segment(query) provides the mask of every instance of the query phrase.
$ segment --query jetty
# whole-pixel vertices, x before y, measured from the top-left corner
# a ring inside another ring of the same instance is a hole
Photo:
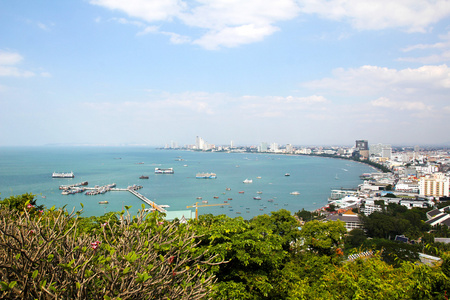
[[[167,212],[162,206],[158,205],[154,202],[150,200],[144,196],[133,189],[128,189],[128,191],[144,202],[151,206],[153,209],[158,211],[159,212],[163,212],[163,213]]]

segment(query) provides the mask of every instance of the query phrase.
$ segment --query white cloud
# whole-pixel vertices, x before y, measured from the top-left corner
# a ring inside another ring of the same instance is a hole
[[[361,30],[377,30],[389,28],[400,28],[410,32],[426,32],[431,25],[450,15],[450,2],[446,0],[426,1],[428,0],[399,0],[395,1],[387,0],[367,0],[363,1],[357,0],[299,0],[303,13],[313,14],[317,14],[323,18],[328,19],[348,22],[355,28]]]
[[[409,110],[423,112],[432,110],[432,106],[426,105],[425,103],[417,101],[410,101],[412,102],[404,101],[398,101],[396,102],[384,97],[382,97],[375,100],[371,101],[371,105],[375,107],[379,107],[388,108],[399,110]]]
[[[120,10],[125,12],[130,16],[139,18],[149,22],[168,20],[171,20],[174,16],[178,15],[185,5],[182,1],[174,0],[161,0],[157,1],[137,0],[129,0],[125,1],[117,0],[91,0],[90,3],[96,5],[102,6],[108,8],[112,10]]]
[[[195,40],[193,43],[201,46],[206,49],[213,50],[217,49],[221,47],[234,47],[245,44],[261,41],[266,37],[274,33],[278,28],[271,26],[263,26],[257,27],[253,24],[244,25],[235,27],[226,27],[221,30],[217,31],[211,31],[206,34],[199,39]]]
[[[33,72],[21,70],[14,66],[15,65],[19,63],[23,60],[23,58],[20,54],[12,52],[10,52],[0,51],[0,76],[13,77],[30,77],[35,75]]]
[[[450,69],[446,64],[437,66],[431,65],[425,66],[415,69],[408,68],[400,70],[368,65],[357,68],[344,69],[340,68],[333,71],[333,77],[303,83],[303,85],[309,88],[322,90],[335,91],[343,91],[350,95],[370,95],[382,92],[402,92],[409,95],[422,90],[434,91],[444,89],[447,93],[450,86]]]
[[[293,19],[302,14],[309,14],[318,15],[323,18],[350,23],[353,27],[359,30],[378,30],[390,28],[398,28],[411,32],[426,32],[431,25],[450,15],[450,2],[446,0],[400,0],[396,1],[386,0],[279,0],[200,0],[196,1],[166,0],[131,0],[127,1],[115,0],[90,0],[91,4],[125,12],[128,16],[140,19],[150,23],[177,20],[192,28],[199,28],[207,30],[199,37],[183,37],[182,42],[190,41],[207,49],[217,49],[223,47],[236,47],[240,45],[257,42],[279,30],[275,23]],[[174,43],[180,43],[180,39],[171,36]]]
[[[398,59],[399,61],[418,62],[426,64],[446,62],[450,60],[450,32],[445,35],[440,35],[439,37],[442,41],[431,44],[418,44],[406,47],[407,48],[401,49],[405,52],[415,52],[419,51],[424,52],[431,52],[431,54],[423,56],[409,57],[403,57]]]
[[[13,65],[18,63],[22,61],[23,59],[23,58],[20,54],[11,52],[0,51],[0,65]]]
[[[0,76],[11,77],[32,77],[36,75],[34,72],[20,69],[16,65],[23,61],[23,57],[18,53],[14,52],[0,51]],[[40,75],[44,77],[51,77],[50,73],[46,72],[41,72]]]

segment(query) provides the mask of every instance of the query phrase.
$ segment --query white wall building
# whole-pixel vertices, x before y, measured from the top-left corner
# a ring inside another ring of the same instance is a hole
[[[435,173],[433,174],[428,174],[420,178],[419,183],[419,195],[427,197],[438,197],[449,196],[449,188],[450,186],[449,181],[449,177],[442,173]]]

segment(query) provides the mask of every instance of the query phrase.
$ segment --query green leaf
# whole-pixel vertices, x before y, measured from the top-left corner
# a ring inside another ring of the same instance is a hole
[[[145,207],[145,204],[141,204],[141,207],[144,211]]]
[[[83,209],[84,207],[83,203],[80,203],[80,205]]]
[[[35,279],[36,278],[38,274],[38,270],[35,270],[32,274],[32,279]]]
[[[2,281],[0,283],[1,288],[0,286],[1,291],[5,291],[9,290],[9,286],[6,282]]]
[[[108,295],[104,295],[104,300],[111,300],[111,299]]]
[[[131,268],[127,267],[123,270],[123,274],[126,275],[128,272],[129,274],[130,269]]]
[[[18,260],[20,259],[21,254],[19,253],[15,255],[15,259]]]
[[[125,209],[128,211],[132,206],[129,206],[125,205]]]
[[[77,289],[81,289],[81,284],[78,282],[76,282],[76,287]]]

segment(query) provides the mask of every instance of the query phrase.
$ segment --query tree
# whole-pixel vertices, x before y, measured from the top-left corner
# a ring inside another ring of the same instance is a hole
[[[302,228],[300,235],[302,239],[303,247],[308,250],[319,255],[323,255],[334,256],[336,252],[337,248],[342,247],[343,237],[346,231],[343,221],[331,221],[325,222],[315,221],[311,221],[306,223]]]
[[[14,210],[2,206],[0,210],[0,285],[3,298],[14,299],[44,299],[48,298],[73,299],[134,299],[139,298],[158,299],[162,298],[179,299],[198,299],[206,297],[214,280],[214,275],[209,272],[207,268],[214,258],[208,251],[194,254],[196,233],[189,227],[182,224],[165,222],[158,213],[145,214],[141,210],[137,216],[119,215],[120,222],[103,223],[100,228],[88,232],[81,230],[78,216],[81,212],[69,213],[67,211],[50,209],[41,215],[31,215],[26,208],[22,211]],[[216,264],[222,263],[216,260]]]
[[[357,248],[361,246],[366,240],[367,238],[364,232],[364,230],[357,228],[356,228],[351,231],[348,234],[345,238],[345,244],[346,248]]]

